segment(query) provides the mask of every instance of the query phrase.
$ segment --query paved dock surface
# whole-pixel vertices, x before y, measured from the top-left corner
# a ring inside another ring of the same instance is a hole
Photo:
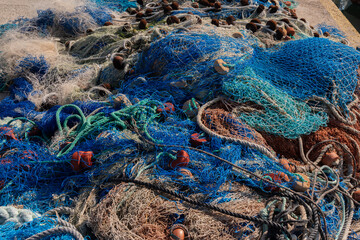
[[[335,26],[341,30],[346,34],[353,46],[357,46],[360,45],[360,34],[356,30],[336,6],[331,0],[298,0],[299,5],[297,9],[297,13],[299,17],[307,19],[310,24],[315,26],[316,25],[324,22],[330,25]],[[0,0],[0,24],[5,23],[10,20],[15,20],[18,16],[31,17],[36,16],[36,9],[48,5],[51,0]]]

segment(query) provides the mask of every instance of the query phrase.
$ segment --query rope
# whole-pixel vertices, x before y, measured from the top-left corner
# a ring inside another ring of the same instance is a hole
[[[56,215],[56,213],[62,214],[66,214],[69,215],[74,213],[74,209],[73,209],[69,207],[57,207],[59,208],[55,208],[48,211],[43,214],[46,215]]]
[[[83,236],[75,229],[70,227],[56,227],[42,232],[34,235],[26,239],[27,240],[40,240],[53,235],[58,234],[68,234],[73,236],[75,240],[84,240]]]

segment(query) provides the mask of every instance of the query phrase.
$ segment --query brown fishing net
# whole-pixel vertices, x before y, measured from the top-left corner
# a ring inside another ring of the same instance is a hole
[[[254,236],[259,234],[258,230],[252,231],[247,222],[215,212],[182,203],[173,198],[154,191],[128,184],[119,184],[114,187],[99,203],[92,207],[88,215],[88,225],[98,239],[130,240],[145,239],[169,239],[170,229],[176,219],[176,216],[183,216],[183,224],[187,229],[189,233],[188,239],[250,239],[246,236]],[[233,187],[232,199],[237,199],[230,202],[222,203],[218,204],[219,207],[232,211],[253,216],[257,214],[265,205],[258,195],[252,192],[249,188],[236,184]]]

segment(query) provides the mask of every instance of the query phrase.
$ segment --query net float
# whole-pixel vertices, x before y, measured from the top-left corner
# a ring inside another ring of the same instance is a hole
[[[275,31],[277,26],[277,22],[274,20],[269,20],[266,24],[267,27],[272,30]]]
[[[179,10],[180,6],[178,2],[172,2],[171,7],[173,10]]]
[[[271,5],[270,7],[269,5],[269,12],[272,13],[276,13],[278,11],[279,7],[275,5]]]
[[[173,240],[185,240],[185,238],[188,239],[188,231],[184,225],[180,224],[175,224],[171,227],[170,232],[170,239]]]
[[[295,35],[295,31],[294,28],[290,27],[286,27],[287,35],[290,36],[294,36]]]
[[[166,13],[166,15],[171,13],[173,9],[172,8],[171,6],[165,6],[163,7],[164,13],[165,15]]]
[[[186,176],[186,177],[193,178],[193,175],[190,170],[189,170],[185,168],[179,168],[178,171],[180,173]]]
[[[257,7],[256,12],[257,13],[259,14],[265,10],[265,6],[262,4],[261,4]]]
[[[124,68],[125,66],[123,57],[119,56],[115,56],[112,61],[113,63],[114,68],[115,68],[119,70],[125,69]]]
[[[214,4],[214,8],[218,11],[220,11],[222,8],[222,6],[220,2],[215,2]]]
[[[247,23],[245,27],[247,27],[245,28],[253,32],[254,34],[258,29],[258,27],[255,23],[251,22],[249,23]]]
[[[308,190],[310,187],[310,180],[308,176],[302,173],[296,173],[296,175],[299,175],[303,180],[304,181],[298,180],[300,181],[295,181],[294,186],[293,184],[293,189],[296,191],[300,192],[304,192]]]
[[[141,29],[146,29],[147,27],[147,21],[145,19],[141,19],[138,26],[140,30]]]
[[[84,169],[88,168],[92,166],[92,162],[93,152],[91,151],[77,151],[73,153],[71,162],[72,168],[74,171],[78,172]]]
[[[336,151],[337,150],[334,150],[330,152],[326,152],[321,161],[321,163],[325,165],[330,166],[330,167],[334,165],[334,163],[336,163],[340,158]]]
[[[216,26],[219,27],[220,23],[218,19],[212,19],[211,21],[211,25],[212,24]]]
[[[216,71],[217,72],[222,75],[226,75],[229,71],[230,69],[224,65],[226,64],[228,64],[221,59],[219,59],[214,62],[214,67]]]
[[[234,25],[234,23],[236,20],[236,18],[235,17],[231,15],[232,16],[228,16],[226,19],[226,22],[230,25]]]
[[[105,26],[110,26],[114,24],[112,23],[108,21],[109,22],[105,22],[104,25]]]
[[[285,169],[290,172],[294,172],[295,169],[293,168],[295,167],[290,165],[288,160],[284,158],[281,158],[279,161],[279,162],[284,168]]]
[[[173,104],[169,102],[167,102],[162,105],[164,106],[159,106],[156,110],[157,113],[162,113],[166,112],[168,114],[173,114],[175,112],[175,108]]]
[[[275,39],[280,40],[284,38],[287,34],[287,31],[283,28],[278,28],[275,32]]]
[[[277,172],[275,173],[268,173],[263,175],[264,177],[272,179],[270,181],[280,184],[291,181],[290,180],[286,173],[281,172]],[[280,190],[280,187],[267,183],[265,183],[265,185],[264,189],[267,191],[275,191],[275,192]]]
[[[360,202],[360,189],[356,190],[354,193],[353,191],[352,197],[353,199],[359,202]]]
[[[175,24],[175,23],[178,24],[180,23],[180,19],[178,17],[174,16],[169,16],[166,21],[168,25]]]
[[[181,150],[177,152],[177,155],[175,160],[171,161],[170,166],[170,167],[174,169],[180,167],[185,167],[189,164],[190,160],[189,154],[185,151],[183,150]]]
[[[206,138],[201,135],[203,134],[195,133],[191,135],[190,139],[190,143],[192,147],[197,147],[202,145],[207,142],[208,142]]]
[[[261,24],[261,21],[259,19],[255,18],[250,21],[251,22],[253,23],[257,26],[257,30],[258,29],[262,28],[256,24]]]
[[[231,35],[235,38],[243,38],[243,34],[240,33],[240,32],[236,32]]]

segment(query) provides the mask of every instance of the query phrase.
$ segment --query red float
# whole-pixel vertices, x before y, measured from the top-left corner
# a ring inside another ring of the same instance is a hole
[[[78,151],[73,153],[71,162],[72,168],[73,170],[77,172],[88,168],[92,166],[92,162],[93,152],[91,151]]]
[[[195,133],[191,135],[190,139],[190,143],[192,147],[197,147],[202,145],[207,142],[208,142],[206,138],[202,137],[201,134],[197,133]]]
[[[271,178],[272,180],[270,181],[280,184],[291,181],[290,180],[289,178],[285,173],[281,172],[278,172],[274,173],[270,173],[264,174],[264,177],[267,176]],[[267,191],[270,191],[275,192],[280,190],[280,188],[276,186],[269,183],[264,183],[265,187],[263,188]]]
[[[190,161],[190,159],[189,155],[186,151],[182,150],[179,150],[177,154],[177,159],[172,161],[170,164],[170,167],[175,169],[176,168],[182,167],[186,167]]]
[[[164,111],[168,114],[173,114],[175,112],[175,108],[173,104],[169,102],[164,103],[164,106],[159,106],[156,111],[158,113],[163,113]]]

